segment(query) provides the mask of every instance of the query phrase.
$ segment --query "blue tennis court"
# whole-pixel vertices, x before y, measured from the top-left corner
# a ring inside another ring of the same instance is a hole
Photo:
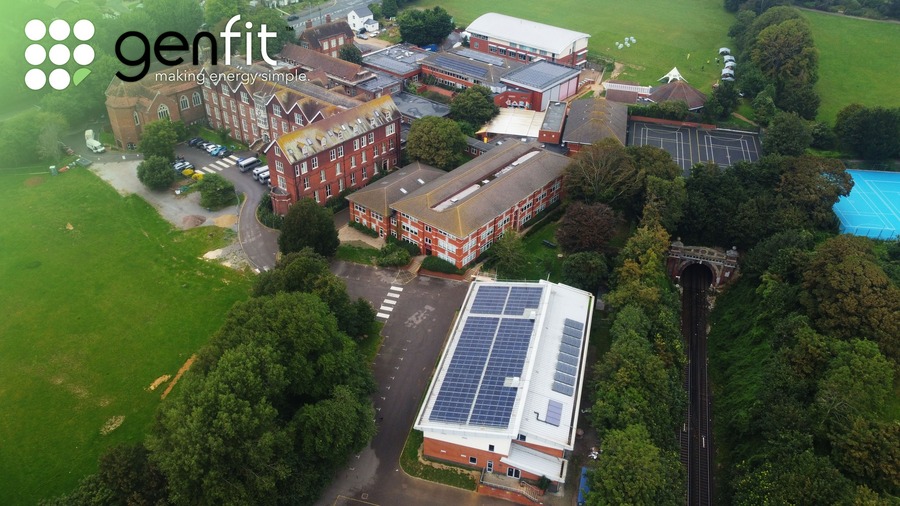
[[[854,186],[849,196],[841,198],[833,208],[840,221],[840,232],[886,240],[900,237],[900,172],[847,170],[854,180]]]

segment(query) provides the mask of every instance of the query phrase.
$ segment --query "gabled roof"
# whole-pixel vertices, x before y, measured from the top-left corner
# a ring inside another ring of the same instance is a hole
[[[654,102],[658,103],[668,101],[683,101],[687,103],[689,110],[695,110],[703,107],[707,99],[705,95],[685,82],[683,81],[675,81],[666,84],[654,89],[649,98]]]
[[[106,99],[106,105],[113,108],[133,108],[148,111],[159,95],[175,95],[198,89],[197,81],[192,80],[182,81],[168,80],[164,76],[172,76],[194,74],[200,67],[188,64],[183,64],[175,67],[165,67],[149,74],[142,80],[134,82],[126,82],[114,76],[105,91]]]
[[[591,37],[589,34],[583,33],[497,13],[486,13],[475,20],[467,28],[467,32],[479,34],[504,41],[511,42],[561,55],[578,40]]]
[[[348,201],[358,204],[387,217],[390,213],[390,206],[393,202],[418,189],[422,186],[446,174],[444,171],[419,162],[414,162],[386,176],[347,196]]]
[[[349,12],[353,12],[360,18],[364,18],[369,16],[373,16],[372,11],[368,7],[364,6],[359,6],[354,8]]]
[[[374,77],[372,73],[358,64],[332,57],[314,50],[305,48],[295,44],[288,43],[284,45],[279,55],[281,59],[299,66],[308,71],[322,70],[329,76],[341,81],[349,83],[357,83]]]
[[[292,164],[316,154],[328,150],[347,139],[359,136],[399,119],[400,114],[391,97],[387,95],[375,99],[348,110],[340,112],[332,116],[308,125],[279,137],[276,142],[286,158]]]
[[[608,137],[615,138],[624,145],[626,140],[627,124],[627,109],[625,105],[600,98],[588,98],[574,101],[570,103],[568,116],[561,140],[566,143],[585,144],[591,144]]]
[[[459,238],[466,237],[510,208],[523,198],[561,176],[570,159],[541,149],[537,143],[525,143],[515,140],[510,140],[459,167],[392,204],[392,208],[409,215]],[[497,173],[505,169],[505,173]]]
[[[305,30],[298,36],[298,39],[304,41],[312,49],[318,50],[322,48],[319,41],[323,39],[327,39],[340,34],[345,35],[345,39],[347,43],[352,43],[354,35],[352,30],[346,21],[341,20],[335,22],[322,24]]]

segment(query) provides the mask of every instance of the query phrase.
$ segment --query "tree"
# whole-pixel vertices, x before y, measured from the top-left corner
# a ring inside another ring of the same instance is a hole
[[[853,185],[853,180],[840,161],[810,156],[787,158],[782,161],[783,170],[780,181],[775,189],[778,208],[776,218],[783,228],[808,227],[814,229],[831,230],[835,228],[836,220],[832,209],[841,197],[849,195]]]
[[[499,113],[499,108],[493,101],[492,95],[490,89],[481,85],[477,85],[471,87],[456,95],[451,102],[450,109],[452,116],[458,121],[464,121],[476,127],[484,124]]]
[[[835,356],[829,361],[827,370],[819,382],[815,402],[820,420],[831,429],[832,433],[841,437],[851,423],[852,417],[878,418],[884,415],[887,402],[891,398],[894,375],[893,366],[879,350],[876,342],[855,339],[848,342],[835,342],[836,351]]]
[[[341,47],[339,51],[339,58],[349,62],[358,64],[362,64],[362,54],[359,48],[352,44],[348,44]]]
[[[137,168],[137,177],[149,189],[158,191],[168,189],[176,179],[176,175],[166,159],[158,156],[152,156],[142,161]]]
[[[245,16],[249,7],[247,2],[240,0],[207,0],[204,9],[204,17],[208,25],[214,25],[223,20],[227,20],[236,15]]]
[[[750,54],[752,62],[776,87],[777,97],[786,89],[814,84],[818,78],[818,52],[815,47],[810,28],[804,18],[794,18],[768,27],[762,30],[757,37]]]
[[[803,154],[812,142],[812,136],[808,126],[796,113],[781,112],[775,115],[763,139],[763,151],[768,154],[777,154],[789,156],[799,156]]]
[[[278,242],[280,250],[284,254],[299,251],[307,247],[311,248],[322,256],[329,257],[334,255],[340,243],[333,219],[331,210],[318,205],[313,199],[305,198],[292,205],[284,220]]]
[[[625,208],[630,199],[639,192],[642,182],[631,158],[625,148],[616,140],[607,138],[583,148],[565,170],[564,184],[567,194],[574,200],[590,203],[601,202],[617,209]]]
[[[204,21],[203,10],[200,3],[191,1],[179,0],[145,0],[143,3],[145,12],[154,22],[159,31],[173,31],[186,35],[196,33]],[[217,0],[209,0],[207,4],[211,3],[215,4]],[[231,16],[238,13],[234,12]]]
[[[217,174],[207,174],[198,185],[201,196],[200,205],[207,209],[219,209],[236,203],[236,197],[235,188],[232,182]]]
[[[510,279],[521,279],[525,274],[528,263],[524,243],[516,232],[512,230],[507,230],[491,247],[489,251],[492,264],[496,269],[499,277]]]
[[[419,46],[440,43],[453,29],[452,19],[445,9],[439,6],[429,10],[408,10],[401,12],[397,18],[397,22],[400,32],[403,41]]]
[[[874,489],[896,496],[900,490],[900,445],[889,443],[900,440],[900,423],[868,419],[861,416],[855,416],[840,429],[832,432],[830,436],[833,460],[838,468],[856,480],[867,484]]]
[[[838,115],[835,126],[835,130],[840,140],[841,144],[859,156],[868,159],[885,159],[900,155],[900,108],[888,109],[881,107],[867,108],[857,104],[853,104],[844,108]]]
[[[385,18],[392,18],[397,16],[398,12],[398,7],[397,0],[383,0],[381,4],[381,8],[382,14]]]
[[[645,219],[652,219],[658,221],[667,231],[675,231],[682,218],[687,199],[687,192],[684,178],[680,177],[670,180],[650,175],[646,179],[645,189],[646,197],[643,212]]]
[[[589,473],[591,485],[587,500],[588,506],[599,506],[629,504],[675,505],[683,503],[685,493],[682,467],[675,452],[663,452],[651,443],[646,428],[640,425],[631,425],[621,430],[610,431],[602,443],[603,453],[601,453],[594,471]]]
[[[178,141],[178,134],[176,126],[169,120],[165,119],[152,122],[144,126],[141,137],[140,148],[146,160],[152,157],[162,157],[168,162],[174,161],[175,157],[175,152],[174,148]]]
[[[755,118],[758,123],[763,126],[768,126],[770,121],[775,116],[777,109],[774,101],[775,93],[775,87],[769,84],[765,89],[757,94],[752,103]]]
[[[276,33],[275,37],[267,39],[267,43],[266,51],[268,56],[274,59],[274,55],[279,54],[286,43],[295,43],[297,34],[291,29],[282,15],[278,10],[269,8],[258,8],[249,11],[246,15],[242,16],[241,23],[248,21],[253,23],[253,30],[259,30],[264,23],[267,27],[267,31]],[[259,40],[255,40],[252,46],[253,52],[252,56],[255,61],[262,60],[262,45]],[[235,41],[244,53],[245,52],[244,41],[237,38]],[[229,19],[234,13],[228,15]],[[222,30],[217,30],[217,33]]]
[[[561,278],[562,282],[571,286],[595,293],[599,287],[608,277],[608,267],[604,255],[593,251],[575,253],[566,257],[562,265]]]
[[[61,154],[59,137],[61,132],[66,126],[66,122],[64,118],[57,114],[47,113],[42,116],[43,121],[40,127],[40,133],[37,139],[37,151],[41,158],[46,161],[55,161],[59,159]]]
[[[587,204],[580,202],[574,202],[568,206],[556,232],[556,238],[564,250],[571,253],[586,251],[602,251],[617,231],[622,221],[621,217],[607,205],[599,203]]]
[[[465,138],[457,123],[450,119],[433,116],[428,116],[412,122],[407,142],[407,155],[412,159],[446,170],[450,170],[456,167],[466,146]]]

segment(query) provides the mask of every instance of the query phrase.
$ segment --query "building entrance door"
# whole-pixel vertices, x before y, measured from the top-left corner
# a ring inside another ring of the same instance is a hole
[[[487,462],[486,468],[487,472],[492,473],[493,471],[493,461],[489,460]]]
[[[520,470],[517,469],[510,466],[507,470],[507,475],[508,477],[512,477],[517,479],[520,478]]]

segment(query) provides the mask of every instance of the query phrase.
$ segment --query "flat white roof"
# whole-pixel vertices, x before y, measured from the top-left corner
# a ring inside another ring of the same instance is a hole
[[[568,286],[542,280],[538,282],[473,282],[445,349],[422,407],[417,417],[415,428],[427,432],[463,436],[520,439],[550,448],[571,449],[574,443],[594,299],[591,294]]]
[[[474,20],[467,28],[468,32],[486,36],[549,52],[558,55],[563,54],[574,43],[579,40],[589,38],[589,34],[583,33],[497,13],[487,13]]]
[[[481,134],[486,133],[494,135],[508,135],[518,137],[523,137],[537,139],[546,115],[546,111],[538,112],[539,111],[511,108],[501,108],[499,114],[495,117],[480,130],[476,133]]]

